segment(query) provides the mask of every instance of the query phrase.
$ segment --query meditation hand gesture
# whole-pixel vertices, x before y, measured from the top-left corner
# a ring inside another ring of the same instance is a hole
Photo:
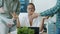
[[[10,14],[14,17],[12,18],[16,20],[18,17],[18,15],[14,12]]]

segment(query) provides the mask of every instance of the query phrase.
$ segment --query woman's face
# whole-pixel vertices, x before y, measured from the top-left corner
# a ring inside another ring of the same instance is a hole
[[[33,6],[34,5],[28,5],[27,7],[27,11],[29,15],[32,15],[34,13],[35,9]]]

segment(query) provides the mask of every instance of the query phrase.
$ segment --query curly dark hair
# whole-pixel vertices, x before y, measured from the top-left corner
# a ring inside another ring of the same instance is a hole
[[[32,5],[34,8],[35,11],[35,5],[33,3],[29,3],[28,5]]]

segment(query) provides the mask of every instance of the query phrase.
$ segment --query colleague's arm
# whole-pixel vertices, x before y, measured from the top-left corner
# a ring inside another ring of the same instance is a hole
[[[20,13],[20,2],[18,1],[16,10],[16,14],[19,15]]]
[[[45,20],[49,18],[48,16],[46,17],[44,17],[41,22],[40,27],[40,31],[41,33],[44,27],[44,24]]]
[[[4,5],[2,3],[4,2],[1,0],[0,1],[0,8]]]
[[[40,27],[40,31],[41,33],[44,27],[44,20],[43,18],[40,26],[42,27]]]
[[[60,0],[57,0],[57,2],[55,6],[54,7],[47,10],[39,14],[42,16],[51,16],[52,14],[56,14],[60,8]]]

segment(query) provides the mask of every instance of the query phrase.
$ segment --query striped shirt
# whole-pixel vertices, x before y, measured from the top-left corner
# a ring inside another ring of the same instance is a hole
[[[60,0],[57,0],[57,2],[55,6],[39,14],[42,16],[50,16],[56,14],[56,27],[60,28]]]

